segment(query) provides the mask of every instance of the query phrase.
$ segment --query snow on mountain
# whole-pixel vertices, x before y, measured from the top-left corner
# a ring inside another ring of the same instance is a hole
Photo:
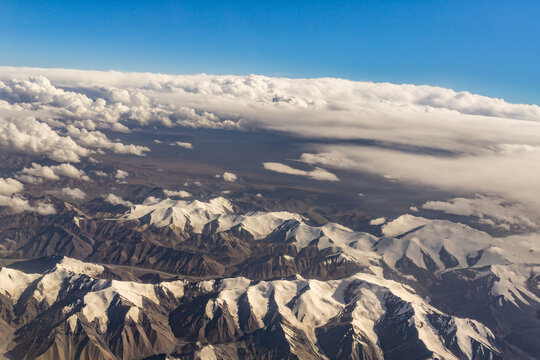
[[[279,212],[255,212],[244,215],[226,215],[220,216],[218,220],[219,226],[216,232],[226,231],[238,225],[241,225],[243,229],[249,232],[257,239],[263,238],[272,232],[277,227],[286,221],[291,219],[301,221],[302,217],[298,214],[294,214],[284,211]]]
[[[71,258],[67,257],[63,257],[61,261],[56,264],[55,269],[64,269],[71,272],[79,274],[84,274],[90,276],[95,276],[100,274],[104,271],[104,267],[100,265],[85,262]]]
[[[491,272],[496,275],[498,279],[492,288],[490,294],[496,297],[501,297],[501,303],[503,300],[508,301],[517,307],[520,307],[519,302],[523,304],[529,305],[531,301],[538,303],[540,303],[540,298],[533,293],[526,285],[528,280],[535,275],[540,274],[540,265],[524,264],[512,264],[507,266],[495,265],[490,267]],[[538,282],[535,287],[538,291]]]
[[[87,293],[83,298],[84,305],[82,311],[87,320],[91,322],[97,319],[99,325],[102,332],[107,329],[108,317],[107,312],[113,300],[118,296],[128,301],[133,305],[126,315],[136,322],[140,310],[144,305],[143,299],[151,301],[155,303],[159,303],[155,292],[154,285],[123,281],[114,280],[110,281],[101,280],[100,283],[103,286],[97,286],[98,290]]]
[[[255,212],[242,215],[233,214],[233,205],[226,199],[222,197],[218,197],[205,202],[196,200],[190,201],[148,198],[140,205],[136,205],[120,219],[128,220],[139,219],[148,216],[150,217],[149,223],[157,227],[163,227],[171,225],[184,230],[188,223],[192,228],[194,233],[201,233],[206,225],[212,221],[217,220],[218,224],[217,232],[227,231],[233,227],[239,225],[252,234],[256,239],[264,237],[285,221],[292,219],[301,220],[302,216],[283,211],[281,212]]]
[[[0,293],[12,299],[14,302],[17,301],[22,292],[35,280],[41,276],[38,274],[27,274],[23,272],[5,267],[1,267],[0,270]]]
[[[150,224],[159,227],[173,225],[183,229],[189,223],[192,227],[194,233],[201,233],[208,223],[215,221],[217,225],[214,230],[217,234],[238,226],[252,234],[255,239],[262,239],[274,233],[282,234],[282,241],[292,243],[300,250],[313,244],[320,250],[326,249],[337,255],[327,260],[352,262],[370,268],[372,272],[381,276],[385,266],[395,269],[399,260],[407,259],[419,268],[438,274],[451,269],[477,268],[492,266],[490,273],[503,276],[492,292],[493,296],[502,295],[509,301],[520,299],[519,292],[531,296],[535,295],[524,290],[529,273],[538,269],[527,269],[518,266],[508,267],[513,264],[537,263],[538,249],[540,249],[540,236],[530,236],[526,238],[516,235],[498,238],[464,224],[443,220],[433,220],[406,214],[388,222],[382,226],[383,237],[379,238],[367,233],[354,231],[342,225],[330,222],[320,226],[307,225],[301,215],[285,212],[256,212],[244,214],[233,214],[234,205],[226,199],[219,197],[206,202],[148,198],[142,205],[137,205],[120,219],[135,219],[148,218]],[[505,281],[509,276],[513,276],[511,281]],[[415,274],[403,274],[410,277]],[[518,268],[522,271],[511,270]]]
[[[260,328],[272,311],[277,311],[283,318],[282,322],[306,334],[315,347],[317,340],[315,329],[325,325],[335,317],[342,317],[347,306],[353,306],[352,323],[370,338],[373,344],[379,343],[376,325],[385,315],[388,297],[394,297],[403,302],[402,309],[395,316],[407,316],[407,327],[414,328],[418,333],[419,339],[426,347],[440,358],[451,359],[465,358],[472,359],[473,343],[478,343],[493,352],[498,352],[494,343],[494,336],[489,329],[475,320],[449,317],[431,306],[410,288],[396,282],[379,278],[368,274],[358,274],[345,279],[329,281],[306,280],[299,277],[295,280],[280,280],[251,284],[247,279],[226,279],[220,287],[217,297],[208,301],[205,312],[211,320],[219,308],[226,308],[232,315],[236,323],[239,324],[238,303],[243,296],[247,295],[248,303]],[[457,332],[453,335],[466,356],[456,355],[444,345],[450,332],[449,327]],[[444,328],[439,327],[438,318],[445,318],[451,325],[445,324]],[[273,310],[270,303],[275,301],[277,308]]]
[[[431,265],[426,264],[426,254],[434,263],[438,272],[450,268],[464,268],[472,266],[477,267],[492,265],[507,265],[511,263],[534,263],[538,261],[538,249],[540,249],[540,236],[529,236],[525,239],[521,236],[493,237],[486,233],[466,225],[445,220],[430,220],[422,218],[414,220],[412,215],[406,215],[408,224],[412,225],[402,227],[399,231],[391,231],[396,237],[384,237],[375,247],[375,251],[383,256],[384,261],[393,268],[398,260],[405,256],[414,262],[416,266],[426,269]]]
[[[321,226],[310,226],[303,222],[294,221],[290,223],[286,232],[285,241],[293,243],[299,250],[311,244],[315,244],[318,249],[331,249],[333,253],[340,254],[341,259],[347,261],[352,261],[364,266],[376,265],[381,257],[371,249],[378,239],[369,233],[357,232],[339,224],[333,223],[327,223]]]
[[[205,225],[215,219],[222,215],[233,213],[233,206],[227,199],[220,197],[212,199],[208,202],[202,202],[198,200],[189,201],[165,199],[165,200],[148,197],[142,204],[134,206],[122,219],[129,220],[139,219],[146,216],[150,217],[149,223],[157,227],[163,227],[173,225],[183,230],[188,222],[195,233],[201,233]]]
[[[203,312],[191,316],[201,316],[211,321],[216,317],[223,319],[224,312],[231,315],[238,332],[242,325],[240,307],[253,314],[257,329],[268,326],[272,320],[278,322],[273,324],[282,328],[293,353],[300,354],[304,345],[317,350],[319,336],[316,330],[329,326],[337,319],[342,323],[350,323],[354,332],[367,337],[377,353],[383,354],[385,334],[397,326],[404,335],[414,337],[438,358],[451,359],[474,359],[473,349],[480,347],[495,354],[499,352],[494,341],[494,336],[488,328],[476,321],[447,315],[434,308],[408,286],[373,275],[360,273],[353,276],[338,280],[322,281],[303,278],[297,275],[295,279],[253,282],[244,278],[230,278],[219,281],[212,280],[197,284],[199,296],[208,296]],[[145,284],[125,281],[95,279],[96,273],[89,271],[94,265],[63,258],[53,270],[43,275],[29,275],[19,270],[2,268],[0,278],[10,277],[19,280],[17,288],[19,292],[38,276],[42,276],[41,285],[43,293],[56,293],[60,283],[68,288],[86,283],[90,286],[79,288],[81,299],[70,299],[73,305],[66,306],[65,314],[71,314],[66,320],[71,332],[75,331],[83,315],[85,321],[96,324],[98,331],[103,333],[113,325],[109,310],[119,298],[129,307],[125,315],[126,320],[137,323],[150,311],[149,304],[160,304],[167,293],[182,299],[189,283],[182,281],[164,282],[156,284]],[[198,354],[201,358],[213,356],[213,347],[203,347]],[[297,344],[298,336],[305,336],[307,344]],[[49,297],[47,301],[50,307],[59,300]],[[82,303],[81,311],[73,313],[75,305]],[[457,344],[457,348],[448,346],[448,344]]]
[[[414,216],[409,214],[405,214],[398,217],[382,226],[382,231],[385,236],[392,237],[399,235],[424,225],[430,222],[430,220],[425,218]]]
[[[381,254],[388,265],[394,267],[398,260],[405,256],[414,262],[416,266],[426,269],[431,265],[425,264],[427,254],[434,263],[437,269],[441,271],[447,268],[460,267],[469,267],[471,255],[488,248],[492,246],[492,237],[484,232],[476,230],[465,225],[443,220],[436,220],[428,221],[414,220],[414,224],[422,224],[413,231],[407,228],[402,228],[404,234],[398,237],[384,238],[376,247],[376,251]],[[499,263],[501,258],[491,258]]]

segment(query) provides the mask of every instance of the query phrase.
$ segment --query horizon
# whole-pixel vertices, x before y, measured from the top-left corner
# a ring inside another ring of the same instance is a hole
[[[28,71],[29,73],[37,71],[53,71],[58,70],[78,72],[93,72],[107,74],[116,73],[130,75],[158,75],[175,77],[190,76],[228,77],[242,77],[257,76],[276,79],[301,80],[314,80],[323,79],[349,81],[355,83],[378,84],[386,84],[400,86],[429,87],[428,88],[450,90],[457,94],[464,93],[496,100],[501,100],[507,103],[517,105],[540,106],[540,103],[514,102],[503,97],[491,96],[482,93],[472,92],[466,89],[459,90],[437,85],[432,85],[428,83],[396,83],[385,81],[359,80],[351,79],[343,77],[321,76],[313,77],[270,76],[265,74],[259,73],[238,74],[230,73],[207,73],[203,72],[195,73],[176,73],[144,71],[127,71],[115,69],[102,70],[98,69],[69,68],[53,67],[16,66],[6,65],[0,65],[0,70],[16,69]]]
[[[407,4],[390,2],[371,3],[342,2],[336,6],[329,6],[323,2],[255,4],[242,1],[227,4],[159,1],[150,4],[138,3],[50,3],[28,2],[23,4],[7,1],[0,13],[0,30],[10,35],[0,39],[4,51],[0,55],[0,65],[128,72],[142,72],[176,74],[224,74],[239,75],[258,74],[272,77],[305,78],[327,77],[381,83],[429,85],[500,98],[516,103],[538,104],[540,96],[540,73],[536,69],[536,61],[540,56],[540,46],[537,41],[540,30],[535,14],[540,14],[540,4],[530,1],[509,4],[483,1],[472,4],[411,2]]]

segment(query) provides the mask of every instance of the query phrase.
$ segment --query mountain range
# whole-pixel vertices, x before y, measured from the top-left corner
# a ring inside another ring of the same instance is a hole
[[[47,216],[34,213],[4,214],[0,221],[0,248],[3,266],[0,270],[0,348],[7,359],[384,359],[535,359],[540,353],[538,312],[540,308],[540,264],[536,248],[516,235],[495,235],[474,226],[443,218],[427,218],[411,213],[375,222],[361,231],[330,221],[322,221],[308,214],[285,211],[246,210],[246,206],[224,196],[187,200],[153,189],[138,200],[111,203],[99,198],[77,205],[47,195],[41,201],[53,203],[58,213]]]

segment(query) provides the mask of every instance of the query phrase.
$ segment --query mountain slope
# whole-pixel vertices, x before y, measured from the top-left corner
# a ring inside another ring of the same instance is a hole
[[[346,327],[353,338],[364,340],[361,348],[343,343],[337,352],[358,357],[370,354],[376,358],[408,357],[412,351],[423,358],[492,358],[500,355],[493,333],[486,327],[473,320],[446,315],[427,303],[410,288],[393,281],[366,274],[359,274],[339,280],[325,281],[309,280],[298,277],[294,279],[256,282],[243,278],[233,278],[192,283],[182,280],[152,284],[99,279],[105,270],[103,266],[85,263],[64,257],[44,259],[52,263],[41,273],[29,273],[11,268],[1,268],[0,276],[14,279],[12,284],[2,285],[1,292],[10,296],[15,316],[10,322],[18,328],[8,346],[8,356],[15,359],[87,358],[101,359],[114,358],[137,358],[159,353],[192,354],[204,344],[211,344],[215,356],[225,358],[231,347],[254,358],[264,357],[279,358],[280,351],[301,358],[324,359],[336,351],[324,342],[329,333],[340,332],[339,327]],[[415,345],[405,348],[395,343],[396,335]],[[268,341],[274,345],[259,346]]]

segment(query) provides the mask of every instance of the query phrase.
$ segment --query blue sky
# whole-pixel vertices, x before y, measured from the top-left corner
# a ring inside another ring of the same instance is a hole
[[[206,1],[17,1],[3,0],[0,9],[0,65],[159,72],[167,73],[262,74],[271,76],[308,77],[327,76],[363,80],[435,85],[504,98],[509,101],[540,104],[540,1],[534,1]]]

